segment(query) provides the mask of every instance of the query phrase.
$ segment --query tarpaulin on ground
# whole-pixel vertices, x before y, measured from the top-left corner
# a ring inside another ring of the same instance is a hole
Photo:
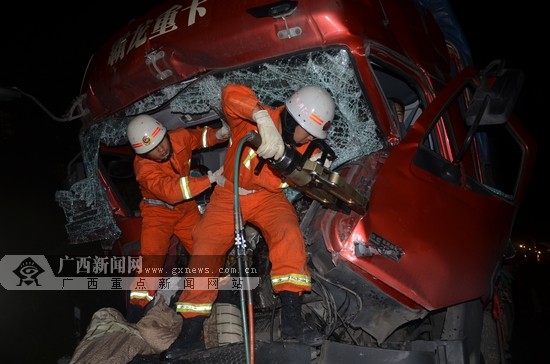
[[[129,324],[120,312],[113,308],[102,308],[94,314],[85,336],[76,349],[69,364],[90,364],[94,363],[115,364],[130,362],[136,355],[148,355],[162,352],[167,349],[179,334],[182,324],[181,316],[172,309],[160,298],[153,308],[136,324]]]

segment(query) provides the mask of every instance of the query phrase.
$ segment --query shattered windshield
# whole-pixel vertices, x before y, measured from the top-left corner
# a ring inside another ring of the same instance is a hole
[[[115,222],[108,202],[98,177],[97,165],[99,145],[117,146],[127,144],[126,129],[128,123],[136,114],[149,113],[155,116],[169,128],[186,127],[210,121],[217,117],[216,110],[221,110],[221,91],[225,85],[232,83],[244,84],[253,89],[262,103],[273,106],[281,105],[296,90],[308,84],[321,86],[330,92],[336,103],[335,117],[326,142],[335,150],[337,158],[333,164],[333,169],[349,161],[381,149],[383,145],[373,118],[370,106],[365,97],[349,55],[345,49],[334,48],[299,54],[224,72],[210,73],[195,80],[169,86],[130,106],[120,114],[92,126],[80,134],[86,178],[75,183],[69,191],[58,191],[55,198],[64,210],[68,221],[67,230],[71,244],[104,239],[117,239],[121,234]]]

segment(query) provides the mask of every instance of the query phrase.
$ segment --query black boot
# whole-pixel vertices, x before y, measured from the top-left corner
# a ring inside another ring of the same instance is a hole
[[[324,340],[323,335],[319,333],[316,329],[312,328],[304,322],[301,313],[301,307],[302,301],[301,297],[298,293],[286,291],[281,291],[280,296],[282,306],[281,315],[281,333],[283,340],[295,340],[309,346],[320,346]]]
[[[126,308],[126,320],[130,323],[134,323],[134,324],[141,320],[142,317],[143,319],[144,313],[144,308],[137,304],[128,304]]]
[[[161,353],[161,361],[173,360],[193,351],[205,348],[204,343],[201,339],[201,335],[203,327],[203,324],[206,318],[205,316],[198,316],[184,320],[180,333],[173,343],[171,344],[169,348]]]
[[[138,304],[128,303],[126,310],[126,320],[130,323],[136,323],[140,321],[148,312],[155,304],[155,299],[154,299],[146,304],[145,308]]]

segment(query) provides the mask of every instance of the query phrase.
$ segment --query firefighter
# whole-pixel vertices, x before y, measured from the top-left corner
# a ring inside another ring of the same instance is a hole
[[[148,115],[139,115],[128,124],[127,132],[128,138],[136,154],[134,161],[134,169],[143,199],[139,204],[142,218],[141,239],[141,254],[143,267],[163,268],[172,235],[176,235],[190,254],[192,246],[192,230],[201,217],[197,203],[193,198],[211,187],[220,171],[212,172],[196,177],[190,176],[190,164],[193,150],[207,147],[227,141],[229,136],[229,129],[226,125],[218,129],[204,127],[189,129],[180,128],[169,132],[159,121]],[[142,286],[140,282],[145,282],[141,278],[147,275],[143,268],[141,275],[137,275],[131,291],[126,319],[134,324],[144,315],[146,306],[155,298],[157,285]],[[149,282],[156,282],[155,278]]]
[[[251,223],[261,231],[268,247],[271,264],[271,282],[273,290],[281,300],[281,332],[283,340],[296,340],[311,346],[318,346],[323,342],[323,336],[304,322],[301,313],[302,294],[311,291],[311,277],[307,266],[305,244],[296,211],[283,192],[285,185],[279,176],[266,165],[255,175],[254,170],[262,158],[278,160],[284,154],[284,143],[294,146],[303,154],[314,138],[326,138],[328,128],[334,116],[335,104],[328,91],[316,86],[306,86],[297,91],[281,106],[273,108],[261,104],[252,90],[244,85],[231,84],[222,89],[222,108],[230,128],[232,142],[228,148],[224,162],[224,171],[215,188],[205,212],[193,233],[193,252],[189,264],[189,270],[210,272],[210,277],[219,272],[225,261],[225,255],[233,246],[235,228],[233,216],[234,189],[233,184],[235,159],[239,157],[239,198],[243,223]],[[170,347],[161,354],[161,360],[170,360],[191,351],[204,347],[200,337],[204,320],[211,312],[212,306],[217,297],[218,290],[185,290],[176,304],[176,309],[184,318],[182,330]],[[238,143],[251,131],[258,131],[263,141],[256,151],[246,145],[237,157]]]

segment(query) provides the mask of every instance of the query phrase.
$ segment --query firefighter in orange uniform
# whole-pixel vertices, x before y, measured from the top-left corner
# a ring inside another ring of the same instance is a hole
[[[205,127],[190,129],[183,128],[167,131],[164,125],[149,115],[139,115],[129,123],[127,131],[129,140],[136,154],[134,161],[134,170],[143,198],[140,205],[142,219],[141,242],[142,267],[163,267],[169,248],[171,237],[175,234],[190,254],[192,246],[192,230],[200,219],[201,215],[194,197],[211,187],[221,170],[213,173],[209,170],[207,175],[194,177],[190,175],[190,163],[193,150],[208,147],[228,140],[229,130],[227,126],[217,129]],[[130,299],[126,317],[129,322],[135,323],[144,315],[145,307],[155,298],[156,286],[140,286],[137,281],[146,274],[143,269],[141,275],[138,274],[130,292]]]
[[[302,154],[314,138],[326,138],[328,128],[334,116],[335,103],[327,91],[316,86],[306,86],[297,91],[281,106],[273,108],[261,104],[252,90],[246,86],[231,84],[222,89],[222,108],[230,128],[232,141],[226,153],[222,178],[218,181],[205,212],[193,233],[193,252],[189,264],[189,269],[209,267],[212,277],[224,265],[225,255],[233,246],[235,231],[233,213],[234,199],[233,188],[235,159],[239,157],[239,194],[243,224],[250,222],[260,229],[268,247],[271,264],[271,281],[274,292],[279,295],[282,304],[281,323],[283,339],[297,340],[311,346],[319,346],[323,340],[322,335],[306,325],[301,316],[301,300],[303,292],[311,292],[311,277],[307,266],[305,244],[296,211],[283,192],[284,184],[280,177],[266,164],[257,176],[254,171],[261,158],[279,160],[284,152],[284,143],[295,146]],[[204,346],[200,339],[203,322],[210,313],[218,292],[214,290],[185,290],[176,304],[176,310],[185,318],[180,334],[168,349],[161,354],[162,360],[169,360]],[[257,151],[245,145],[240,156],[236,155],[239,142],[251,131],[258,131],[263,141]],[[211,257],[206,264],[205,257]]]

